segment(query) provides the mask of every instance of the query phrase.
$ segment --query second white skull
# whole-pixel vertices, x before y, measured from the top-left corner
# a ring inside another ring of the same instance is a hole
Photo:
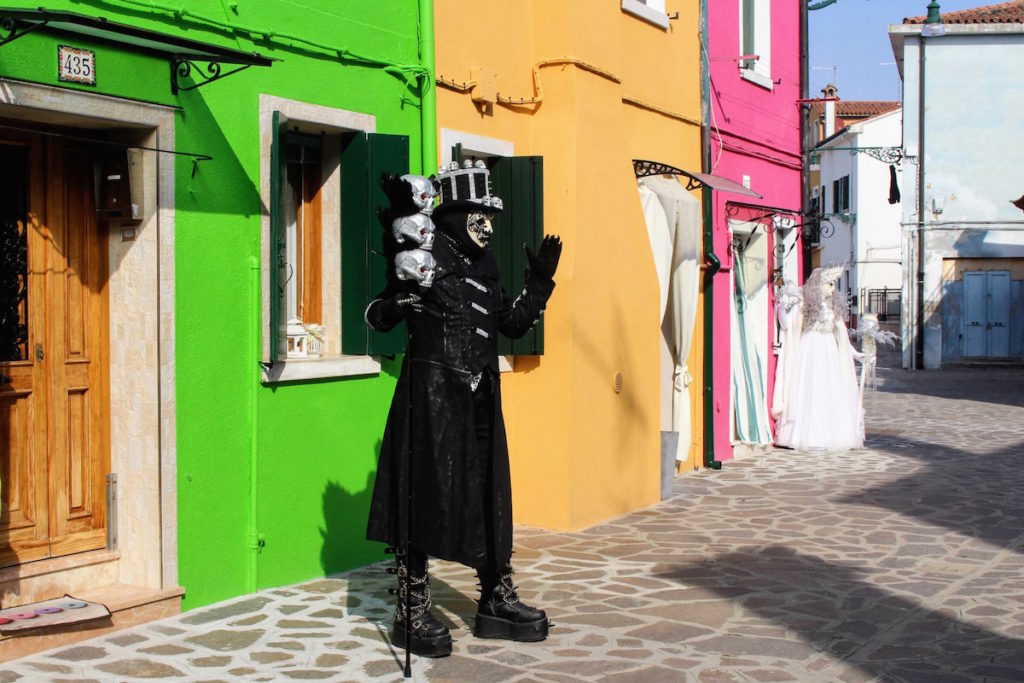
[[[421,288],[429,288],[432,284],[435,272],[436,262],[430,252],[420,249],[413,249],[397,253],[395,257],[396,276],[401,280],[417,282]]]
[[[434,238],[434,224],[429,216],[422,213],[396,218],[392,223],[392,233],[395,240],[398,244],[403,244],[406,240],[410,240],[424,250],[431,250]]]
[[[438,193],[438,190],[431,179],[423,176],[409,174],[401,175],[401,179],[409,183],[412,189],[412,200],[417,209],[423,213],[428,215],[432,212],[434,200]]]

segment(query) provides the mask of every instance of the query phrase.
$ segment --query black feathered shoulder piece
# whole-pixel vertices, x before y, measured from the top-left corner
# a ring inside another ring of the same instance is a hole
[[[408,181],[399,176],[384,172],[381,176],[380,184],[382,189],[389,200],[391,212],[393,216],[408,215],[420,211],[413,202],[413,188]]]

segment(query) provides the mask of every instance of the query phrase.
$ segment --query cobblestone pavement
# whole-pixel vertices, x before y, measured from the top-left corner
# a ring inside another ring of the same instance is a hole
[[[676,479],[673,496],[659,505],[574,534],[517,529],[517,575],[525,600],[546,607],[555,625],[547,642],[528,644],[476,640],[470,635],[475,585],[470,573],[448,562],[434,564],[434,601],[454,632],[455,652],[449,659],[413,661],[414,679],[428,681],[695,681],[704,683],[792,681],[897,681],[939,683],[966,681],[1024,681],[1024,369],[963,368],[921,373],[883,369],[867,401],[868,440],[866,449],[837,455],[771,450],[727,462],[721,471],[700,471]],[[104,637],[0,665],[0,681],[164,681],[401,680],[400,655],[388,645],[388,576],[378,565],[291,587],[268,590]]]

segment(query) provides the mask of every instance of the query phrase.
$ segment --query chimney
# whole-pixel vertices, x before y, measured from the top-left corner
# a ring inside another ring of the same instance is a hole
[[[829,84],[821,90],[825,100],[824,104],[825,108],[824,135],[825,139],[831,136],[835,133],[835,124],[836,114],[835,103],[838,98],[837,93],[837,87],[833,84]]]

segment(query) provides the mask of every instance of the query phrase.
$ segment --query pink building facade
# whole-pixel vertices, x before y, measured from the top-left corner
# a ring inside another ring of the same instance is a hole
[[[712,198],[713,251],[722,264],[713,282],[713,401],[706,408],[713,412],[714,458],[720,461],[732,458],[737,445],[770,445],[773,432],[771,404],[779,340],[774,311],[775,290],[786,279],[800,284],[803,253],[800,235],[802,192],[801,116],[802,71],[801,50],[801,0],[718,0],[708,3],[708,59],[710,80],[710,172],[739,181],[760,195],[760,199],[717,191]]]

